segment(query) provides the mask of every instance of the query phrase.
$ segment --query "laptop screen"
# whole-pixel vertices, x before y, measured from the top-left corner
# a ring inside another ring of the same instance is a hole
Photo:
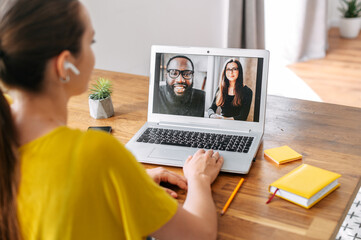
[[[202,55],[161,53],[157,52],[155,56],[153,109],[153,113],[197,117],[204,118],[255,122],[259,122],[260,114],[261,90],[262,84],[263,58],[253,57],[218,56]]]

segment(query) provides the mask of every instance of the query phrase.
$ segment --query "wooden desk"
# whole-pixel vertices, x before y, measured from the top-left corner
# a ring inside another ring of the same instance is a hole
[[[360,184],[361,166],[361,109],[336,105],[299,100],[273,96],[268,96],[267,102],[266,125],[263,143],[260,147],[255,161],[249,174],[243,175],[221,173],[212,186],[213,196],[219,213],[241,177],[245,177],[245,182],[236,196],[225,215],[218,218],[219,222],[218,239],[334,239],[352,201],[358,190]],[[113,135],[125,144],[146,121],[149,83],[147,77],[126,74],[95,70],[92,81],[101,76],[112,80],[114,87],[113,100],[115,112],[115,116],[109,119],[99,120],[92,119],[89,114],[87,94],[75,97],[69,102],[69,126],[84,130],[93,125],[111,125],[113,129]],[[341,187],[308,210],[276,197],[269,205],[265,204],[269,196],[268,185],[302,163],[306,163],[342,174],[340,179]],[[303,155],[303,160],[279,166],[263,158],[263,150],[287,144]],[[184,201],[186,193],[178,189],[180,203]],[[183,173],[181,168],[169,168],[179,173]],[[154,167],[149,164],[145,167]]]

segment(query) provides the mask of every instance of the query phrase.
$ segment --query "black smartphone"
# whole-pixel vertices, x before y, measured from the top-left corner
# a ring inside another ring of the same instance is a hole
[[[97,130],[104,131],[110,133],[111,133],[112,129],[112,127],[110,126],[92,126],[88,127],[88,130],[92,129],[93,130]]]

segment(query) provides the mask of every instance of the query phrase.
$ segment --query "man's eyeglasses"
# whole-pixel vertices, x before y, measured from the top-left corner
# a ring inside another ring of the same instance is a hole
[[[233,72],[238,71],[238,68],[233,68],[231,69],[227,68],[226,71],[229,72]]]
[[[184,79],[188,80],[192,79],[194,72],[195,71],[189,70],[183,70],[183,71],[175,69],[168,69],[167,71],[170,78],[175,79],[181,74]]]

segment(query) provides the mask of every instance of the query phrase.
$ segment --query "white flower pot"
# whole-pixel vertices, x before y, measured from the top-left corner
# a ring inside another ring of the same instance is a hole
[[[109,98],[98,100],[94,100],[89,98],[89,102],[90,116],[96,119],[99,119],[108,118],[114,115],[114,110],[112,102],[111,97],[107,97]]]
[[[360,29],[361,21],[361,17],[357,17],[359,18],[341,18],[340,21],[340,33],[341,37],[348,38],[355,38],[358,36]]]

